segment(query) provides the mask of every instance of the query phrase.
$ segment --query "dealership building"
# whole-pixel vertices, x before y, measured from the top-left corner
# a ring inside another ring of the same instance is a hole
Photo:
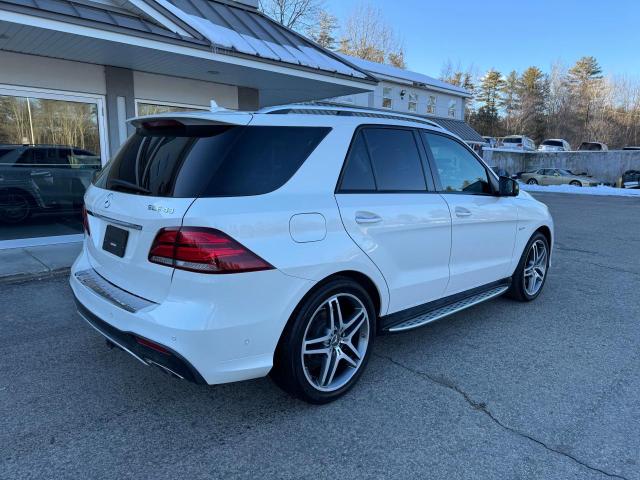
[[[179,110],[209,109],[212,101],[224,109],[253,110],[266,106],[328,99],[346,99],[346,104],[359,105],[360,99],[381,98],[383,109],[388,86],[379,84],[377,68],[327,50],[266,17],[257,10],[257,0],[0,0],[0,249],[76,241],[82,238],[82,225],[79,213],[83,194],[95,171],[118,149],[132,131],[125,119],[140,115]],[[398,105],[412,101],[414,91],[421,91],[416,113],[434,116],[422,103],[431,101],[426,90],[442,95],[439,105],[448,106],[454,97],[458,102],[454,120],[461,122],[466,92],[430,85],[409,79],[387,78],[381,81],[390,82]],[[398,82],[408,87],[403,94]]]

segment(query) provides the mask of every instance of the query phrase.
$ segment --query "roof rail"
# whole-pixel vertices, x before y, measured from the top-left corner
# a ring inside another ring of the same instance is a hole
[[[269,107],[260,110],[256,113],[269,114],[304,114],[327,115],[378,118],[407,121],[425,124],[441,130],[445,130],[442,126],[435,122],[419,116],[370,108],[364,108],[348,107],[327,103],[319,103],[315,104],[297,104]]]

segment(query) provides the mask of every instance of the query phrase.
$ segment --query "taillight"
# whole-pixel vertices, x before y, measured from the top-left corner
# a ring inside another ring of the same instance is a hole
[[[183,227],[181,228],[165,228],[159,231],[151,247],[148,258],[150,262],[193,272],[212,274],[221,274],[257,271],[273,269],[273,266],[221,231],[209,228],[191,227]]]
[[[89,237],[90,235],[90,230],[87,211],[86,206],[83,205],[82,210],[82,216],[83,226],[84,230]]]

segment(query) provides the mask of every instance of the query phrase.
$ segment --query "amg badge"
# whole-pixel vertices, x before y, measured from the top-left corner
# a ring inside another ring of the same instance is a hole
[[[157,212],[167,214],[172,214],[175,212],[174,208],[162,207],[163,206],[148,205],[148,210],[156,211]]]

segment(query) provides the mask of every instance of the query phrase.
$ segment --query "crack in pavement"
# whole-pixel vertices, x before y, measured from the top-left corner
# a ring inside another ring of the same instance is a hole
[[[467,393],[454,383],[443,378],[437,378],[425,372],[419,371],[405,365],[385,355],[374,353],[373,355],[386,360],[403,369],[457,393],[475,410],[482,412],[496,424],[503,429],[537,444],[550,452],[561,455],[571,460],[581,466],[587,469],[601,474],[611,478],[615,478],[623,480],[631,480],[621,475],[614,474],[590,465],[568,453],[555,449],[544,442],[532,436],[520,431],[501,422],[487,407],[485,403],[476,401]]]

